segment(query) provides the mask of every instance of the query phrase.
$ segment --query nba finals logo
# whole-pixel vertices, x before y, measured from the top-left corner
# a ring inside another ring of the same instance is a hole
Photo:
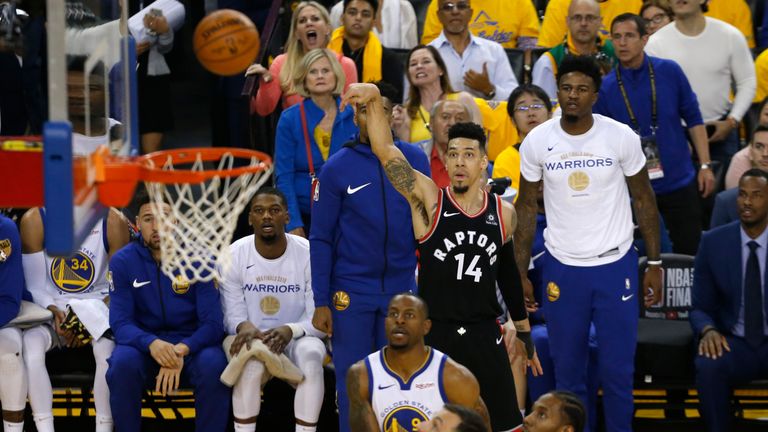
[[[393,410],[387,414],[383,422],[383,432],[409,432],[418,430],[418,425],[422,422],[428,421],[426,414],[420,410],[412,406],[402,406]]]
[[[77,254],[69,258],[55,258],[52,262],[50,272],[51,279],[58,288],[63,291],[69,293],[80,293],[85,291],[90,287],[93,280],[95,271],[93,262],[90,257],[79,251]]]
[[[187,293],[189,289],[190,285],[189,281],[185,277],[181,275],[177,275],[172,283],[172,288],[174,293],[182,295]]]

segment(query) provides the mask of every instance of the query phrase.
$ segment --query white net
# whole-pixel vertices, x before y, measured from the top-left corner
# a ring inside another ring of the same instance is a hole
[[[259,166],[264,169],[235,176],[215,176],[201,183],[169,183],[145,182],[151,201],[157,204],[163,204],[156,213],[161,249],[161,270],[171,279],[185,278],[188,282],[218,280],[227,269],[231,260],[229,247],[239,216],[253,195],[270,177],[271,166],[252,156],[246,163],[253,167]],[[229,171],[236,167],[235,162],[242,159],[225,152],[217,161],[213,161],[214,167],[207,167],[199,152],[192,164],[184,169],[194,172],[202,172],[208,170]],[[173,155],[168,155],[162,166],[163,171],[173,171],[179,167],[174,165]]]

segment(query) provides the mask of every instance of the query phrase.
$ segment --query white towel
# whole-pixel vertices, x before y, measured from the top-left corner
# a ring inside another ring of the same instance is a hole
[[[80,321],[85,327],[91,335],[95,341],[102,337],[105,332],[109,329],[109,311],[108,307],[102,300],[96,299],[71,299],[68,305],[74,312]]]
[[[250,343],[251,347],[249,351],[244,343],[239,352],[234,356],[230,356],[230,347],[235,338],[234,334],[225,338],[222,345],[229,362],[222,374],[220,378],[221,382],[230,387],[234,386],[238,381],[243,368],[246,363],[251,357],[264,363],[265,367],[265,371],[262,377],[262,385],[274,376],[295,386],[303,381],[304,377],[300,369],[292,363],[290,359],[284,354],[277,355],[273,352],[259,339],[255,339]]]
[[[148,40],[151,36],[146,34],[146,29],[143,20],[145,15],[152,9],[157,9],[162,10],[165,17],[169,25],[174,31],[178,31],[184,23],[185,17],[185,9],[183,5],[176,0],[157,0],[129,18],[128,23],[128,28],[131,34],[136,40],[137,44]]]
[[[50,321],[54,317],[51,311],[34,303],[22,300],[21,303],[19,312],[16,317],[3,327],[14,327],[22,329],[30,328]]]

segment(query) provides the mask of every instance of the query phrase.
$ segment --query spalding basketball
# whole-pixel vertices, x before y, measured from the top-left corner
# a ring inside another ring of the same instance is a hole
[[[260,40],[258,32],[252,21],[243,13],[228,9],[223,9],[214,12],[205,17],[198,25],[195,30],[193,44],[194,52],[199,61],[206,69],[215,74],[226,76],[236,75],[243,72],[255,61],[260,45]]]

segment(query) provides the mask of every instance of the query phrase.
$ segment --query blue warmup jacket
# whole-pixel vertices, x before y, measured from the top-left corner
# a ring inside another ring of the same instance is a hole
[[[0,328],[4,326],[18,315],[20,304],[25,288],[25,283],[22,264],[22,255],[20,238],[18,230],[14,222],[10,219],[0,214],[0,250],[4,253],[6,257],[4,262],[0,262]]]
[[[689,185],[694,179],[695,175],[684,127],[690,128],[703,123],[697,98],[680,66],[673,61],[645,55],[643,63],[638,69],[627,69],[620,66],[622,79],[629,100],[640,127],[640,135],[645,136],[651,135],[651,124],[652,112],[650,79],[648,65],[650,60],[654,69],[657,100],[658,129],[656,133],[658,150],[664,174],[663,178],[652,180],[651,184],[656,194],[667,194]],[[633,128],[628,111],[616,79],[616,72],[613,70],[603,78],[597,102],[592,112],[610,117]],[[685,121],[686,126],[681,125],[681,119]]]
[[[369,145],[360,143],[357,137],[328,160],[320,177],[320,194],[312,209],[312,227],[310,235],[312,280],[315,306],[329,306],[331,294],[337,290],[359,293],[393,294],[416,289],[415,275],[417,243],[413,231],[410,206],[404,197],[394,189]],[[428,160],[421,148],[395,140],[396,145],[414,168],[429,177],[430,173]]]
[[[200,282],[184,285],[173,281],[163,274],[141,238],[119,250],[110,260],[113,285],[110,293],[110,326],[114,333],[117,344],[129,345],[144,353],[149,353],[149,345],[157,338],[175,344],[181,342],[188,346],[191,354],[195,354],[203,348],[220,344],[224,336],[223,318],[218,291],[212,282]]]
[[[277,127],[275,145],[275,168],[276,186],[286,195],[290,217],[290,221],[285,230],[290,231],[303,225],[300,213],[310,213],[310,199],[311,179],[309,173],[309,166],[301,119],[299,103],[288,108],[281,114]],[[337,113],[332,130],[329,157],[338,151],[358,130],[353,120],[353,109],[349,108]],[[305,108],[308,134],[310,142],[315,173],[319,177],[325,163],[319,148],[315,142],[314,135],[314,130],[325,115],[322,109],[316,106],[311,99],[307,98],[303,101]],[[341,99],[337,98],[337,106]]]

